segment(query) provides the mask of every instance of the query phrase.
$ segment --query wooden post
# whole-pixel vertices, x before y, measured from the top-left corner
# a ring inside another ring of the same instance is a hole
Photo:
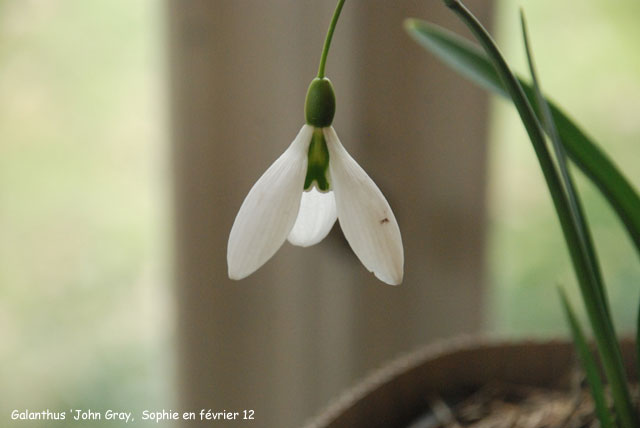
[[[485,153],[487,105],[485,96],[439,63],[407,37],[402,27],[403,17],[424,17],[455,29],[461,28],[440,2],[354,0],[346,3],[327,64],[327,76],[334,82],[337,98],[335,127],[345,147],[381,187],[399,220],[405,247],[405,282],[397,288],[382,284],[363,268],[344,240],[337,225],[325,242],[305,250],[286,244],[259,272],[237,283],[227,278],[226,243],[235,215],[251,186],[292,140],[304,121],[303,108],[307,85],[315,75],[325,32],[335,5],[333,1],[259,0],[168,0],[176,233],[175,247],[179,397],[183,410],[255,410],[256,426],[295,427],[363,374],[399,353],[439,337],[478,331],[482,322]],[[474,7],[485,21],[490,10],[485,2]]]

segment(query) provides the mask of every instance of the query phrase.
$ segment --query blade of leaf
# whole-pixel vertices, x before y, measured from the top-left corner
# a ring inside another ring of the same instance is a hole
[[[413,18],[407,18],[404,23],[405,31],[419,44],[433,53],[445,63],[465,77],[484,88],[497,93],[505,97],[509,97],[495,69],[480,47],[471,41],[435,24]]]
[[[583,247],[590,261],[601,302],[607,314],[607,320],[611,320],[608,299],[605,292],[601,272],[592,237],[577,190],[567,165],[565,152],[548,104],[543,94],[534,63],[525,17],[521,8],[520,14],[522,31],[526,55],[535,95],[535,102],[542,117],[541,121],[552,143],[569,203],[570,210],[575,219],[582,242]]]
[[[548,103],[562,142],[569,157],[596,186],[606,198],[624,225],[640,256],[640,197],[633,187],[614,164],[588,136],[563,113],[561,109],[547,99]],[[407,19],[404,24],[409,35],[422,46],[433,53],[453,69],[480,86],[504,97],[509,97],[495,69],[486,55],[478,45],[434,24],[415,19]],[[533,87],[522,80],[518,79],[528,99],[533,102],[535,96]],[[539,118],[540,111],[536,111]]]
[[[614,405],[622,426],[626,428],[638,428],[638,421],[632,403],[619,345],[616,336],[598,293],[596,279],[586,251],[581,241],[577,223],[571,213],[568,199],[557,171],[547,147],[542,127],[524,91],[488,32],[471,12],[458,0],[444,0],[445,4],[453,11],[470,30],[482,46],[508,92],[526,130],[536,154],[555,208],[569,252],[598,347],[606,374],[612,391]]]
[[[596,414],[602,428],[613,428],[612,418],[604,395],[604,389],[597,364],[590,350],[583,332],[572,308],[563,289],[558,287],[561,302],[571,331],[572,337],[588,382],[591,390],[594,402]]]

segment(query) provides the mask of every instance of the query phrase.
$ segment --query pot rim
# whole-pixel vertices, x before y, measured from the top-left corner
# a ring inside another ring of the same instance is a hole
[[[338,426],[352,426],[342,424],[341,420],[350,418],[349,414],[375,411],[380,403],[380,395],[386,394],[391,401],[404,404],[402,398],[413,394],[417,394],[425,388],[439,390],[438,385],[427,385],[430,381],[435,384],[434,379],[442,381],[443,376],[429,376],[429,365],[434,366],[433,370],[453,370],[454,376],[444,376],[450,385],[440,385],[448,388],[460,381],[464,376],[457,376],[455,372],[468,372],[467,367],[456,364],[468,357],[477,360],[478,356],[489,354],[502,355],[505,363],[504,372],[495,377],[500,366],[483,368],[481,363],[475,366],[476,370],[469,380],[471,385],[485,383],[492,379],[497,379],[509,382],[536,385],[550,384],[550,380],[567,370],[575,359],[574,344],[566,337],[516,339],[483,335],[477,336],[463,335],[426,344],[393,359],[379,368],[373,370],[360,381],[343,391],[317,414],[304,424],[303,428],[316,428]],[[621,342],[627,370],[634,372],[635,367],[633,354],[635,350],[635,342],[629,338],[621,338]],[[519,357],[523,357],[523,363],[535,366],[533,372],[527,375],[527,370],[518,370]],[[540,371],[541,366],[547,373],[538,377],[533,377],[529,383],[525,378]],[[400,398],[389,398],[389,392],[399,394]],[[447,360],[455,360],[450,364],[441,364]],[[478,361],[472,361],[472,367]]]

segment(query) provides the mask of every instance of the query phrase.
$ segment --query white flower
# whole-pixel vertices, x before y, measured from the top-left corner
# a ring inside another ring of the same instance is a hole
[[[320,242],[330,231],[337,218],[344,234],[352,249],[364,266],[378,278],[388,284],[395,285],[402,283],[404,257],[401,237],[398,225],[388,202],[373,181],[348,153],[339,140],[332,126],[320,128],[305,124],[287,150],[275,161],[255,184],[245,199],[237,215],[230,233],[227,252],[229,278],[241,279],[253,273],[274,255],[287,238],[294,245],[306,247]]]

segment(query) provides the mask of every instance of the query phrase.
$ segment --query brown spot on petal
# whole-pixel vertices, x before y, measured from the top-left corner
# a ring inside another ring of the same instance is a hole
[[[389,219],[385,217],[385,219],[384,217],[381,221],[380,219],[380,224],[384,224],[389,222]]]

